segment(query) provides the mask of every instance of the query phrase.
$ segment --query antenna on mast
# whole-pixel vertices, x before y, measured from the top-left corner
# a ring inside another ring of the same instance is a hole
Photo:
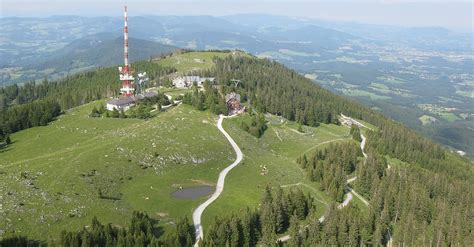
[[[124,67],[119,67],[120,77],[121,82],[122,80],[122,85],[121,92],[123,96],[127,96],[128,97],[133,95],[134,88],[133,88],[132,84],[134,80],[134,79],[131,73],[132,73],[129,67],[128,58],[128,24],[127,7],[125,4],[124,9]]]

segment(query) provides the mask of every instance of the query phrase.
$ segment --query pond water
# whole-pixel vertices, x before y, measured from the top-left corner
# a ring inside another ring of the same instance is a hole
[[[178,199],[193,199],[209,195],[214,191],[214,187],[212,186],[203,185],[203,186],[190,187],[188,188],[179,189],[170,194],[172,195],[171,196]]]

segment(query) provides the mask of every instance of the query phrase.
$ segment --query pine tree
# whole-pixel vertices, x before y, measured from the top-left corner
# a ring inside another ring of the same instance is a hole
[[[290,219],[290,230],[289,228],[290,235],[289,246],[294,247],[300,247],[302,244],[302,242],[300,234],[300,228],[298,216],[295,214],[293,214]]]
[[[10,140],[10,135],[7,135],[5,139],[6,144],[8,145],[12,143],[11,138]]]

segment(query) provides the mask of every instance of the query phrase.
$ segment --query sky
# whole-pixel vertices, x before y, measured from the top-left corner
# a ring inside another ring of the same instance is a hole
[[[131,0],[125,1],[107,0],[0,0],[0,16],[44,17],[55,15],[106,16],[122,16],[122,5],[127,4],[129,8],[129,15],[211,15],[216,16],[253,13],[262,14],[280,15],[319,19],[402,26],[439,26],[459,31],[473,31],[473,24],[474,0],[464,1],[419,0],[415,1],[403,0],[309,0],[239,0],[202,0],[198,1],[186,0]]]

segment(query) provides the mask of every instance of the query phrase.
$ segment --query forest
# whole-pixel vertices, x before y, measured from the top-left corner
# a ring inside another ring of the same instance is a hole
[[[67,231],[63,230],[60,234],[59,241],[51,240],[47,242],[41,242],[28,239],[24,237],[13,237],[0,240],[0,246],[72,246],[91,247],[95,246],[99,247],[112,246],[178,246],[186,247],[191,246],[194,242],[194,228],[187,218],[180,219],[170,231],[167,231],[165,236],[160,240],[162,230],[156,227],[157,221],[150,218],[146,213],[134,211],[129,224],[126,228],[114,226],[110,224],[104,225],[98,221],[95,216],[92,220],[91,225],[78,231]]]
[[[319,86],[295,72],[278,63],[268,60],[243,57],[215,58],[216,65],[214,69],[202,72],[203,75],[213,75],[224,88],[222,94],[233,91],[238,92],[249,105],[258,112],[275,114],[308,126],[316,126],[320,123],[328,123],[339,124],[338,117],[340,113],[369,122],[377,127],[379,131],[369,131],[367,135],[368,143],[368,150],[376,149],[377,153],[390,156],[412,164],[432,171],[445,173],[454,178],[468,179],[474,176],[473,166],[471,161],[449,154],[448,150],[398,123],[385,117],[379,113],[348,99],[338,96]],[[237,78],[242,81],[237,87],[230,80]]]
[[[337,202],[342,202],[346,189],[346,177],[354,172],[358,164],[359,160],[358,158],[362,156],[361,152],[358,146],[352,142],[330,145],[329,147],[311,154],[309,159],[305,154],[297,159],[297,163],[305,170],[308,177],[311,181],[319,182],[320,186],[320,190],[325,191]]]
[[[277,234],[285,232],[294,223],[306,219],[314,209],[312,199],[309,195],[305,195],[300,189],[291,190],[285,193],[280,187],[274,192],[271,188],[267,186],[260,204],[260,208],[256,210],[247,209],[243,216],[237,215],[232,215],[228,217],[218,217],[207,231],[201,246],[256,246],[259,242],[266,246],[274,246],[277,242]]]

